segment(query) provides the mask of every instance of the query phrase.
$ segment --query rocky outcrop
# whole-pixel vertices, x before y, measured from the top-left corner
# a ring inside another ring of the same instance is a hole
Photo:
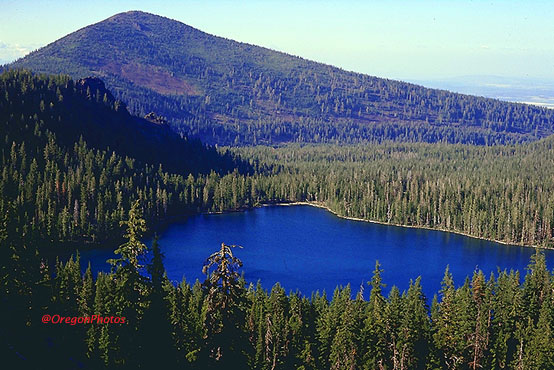
[[[90,100],[95,100],[103,103],[113,108],[118,112],[124,112],[128,113],[126,105],[121,101],[116,99],[112,94],[105,86],[104,82],[100,78],[94,77],[87,77],[77,80],[76,85],[78,91],[85,96]]]
[[[158,115],[154,112],[151,112],[144,116],[144,119],[148,120],[150,122],[160,126],[169,127],[168,122],[164,117]]]

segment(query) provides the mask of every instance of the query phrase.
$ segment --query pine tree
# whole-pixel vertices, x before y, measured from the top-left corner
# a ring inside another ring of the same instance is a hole
[[[264,336],[265,352],[267,367],[273,369],[283,369],[288,355],[289,337],[289,331],[287,314],[288,310],[287,298],[284,289],[277,282],[273,287],[267,301],[267,314],[265,315],[266,325],[266,331]]]
[[[421,283],[421,279],[419,276],[415,282],[410,281],[410,285],[406,295],[403,316],[400,331],[400,337],[402,341],[400,361],[400,369],[423,369],[427,360],[430,344],[430,324],[427,306],[425,297],[422,292]]]
[[[120,222],[120,226],[126,226],[126,231],[124,236],[127,241],[114,251],[122,256],[118,259],[110,261],[115,266],[123,266],[130,265],[130,267],[133,271],[137,271],[143,266],[140,264],[140,260],[147,250],[146,244],[142,243],[141,239],[146,229],[146,222],[142,217],[142,211],[140,207],[140,203],[137,199],[133,204],[129,212],[128,219]]]
[[[82,286],[80,290],[79,299],[79,314],[83,316],[87,316],[91,315],[93,310],[94,290],[94,284],[92,274],[91,266],[90,261],[85,272],[82,282]]]
[[[535,326],[532,330],[528,345],[526,346],[525,355],[526,359],[525,364],[526,367],[532,369],[549,369],[554,368],[554,342],[553,313],[554,313],[552,300],[550,299],[541,306],[538,320]]]
[[[139,325],[137,336],[138,348],[138,367],[148,369],[161,366],[166,368],[175,363],[176,354],[173,349],[173,340],[171,336],[172,329],[170,323],[170,315],[166,302],[164,298],[165,294],[163,287],[165,279],[167,280],[163,263],[163,254],[160,249],[157,236],[154,236],[152,244],[152,260],[147,269],[151,276],[151,286],[149,296],[145,298],[150,302],[145,310]]]
[[[536,323],[539,317],[540,309],[543,303],[551,295],[551,277],[546,266],[546,262],[544,254],[537,249],[536,253],[531,257],[531,261],[528,267],[528,272],[525,277],[525,281],[523,285],[523,297],[527,316]]]
[[[452,276],[447,265],[442,283],[440,292],[441,298],[441,302],[436,305],[437,309],[433,318],[433,322],[436,328],[433,338],[436,347],[439,353],[442,366],[446,368],[454,368],[459,365],[460,359],[457,353],[457,349],[459,345],[458,340],[458,336],[456,332],[456,293]]]
[[[146,229],[146,223],[143,219],[139,201],[135,201],[129,212],[128,219],[119,223],[127,227],[125,234],[126,241],[114,252],[121,255],[119,259],[109,260],[115,270],[111,276],[117,300],[110,302],[111,312],[126,318],[126,323],[113,330],[117,330],[119,336],[127,339],[120,342],[115,362],[120,362],[128,366],[138,366],[136,356],[132,356],[139,348],[137,332],[145,309],[145,304],[149,289],[144,276],[140,274],[140,270],[143,266],[141,263],[148,248],[141,241],[142,236]],[[107,334],[101,333],[104,338]]]
[[[242,267],[242,262],[231,253],[234,246],[226,245],[222,242],[220,250],[207,258],[202,271],[208,276],[202,286],[205,292],[205,318],[204,323],[208,366],[224,366],[231,367],[245,366],[246,362],[244,345],[247,341],[244,330],[242,326],[245,318],[245,290],[239,278],[238,268]]]
[[[316,298],[316,310],[318,310],[318,317],[316,329],[316,335],[318,342],[318,367],[323,368],[331,368],[330,358],[332,347],[332,342],[337,330],[341,316],[346,306],[347,301],[351,298],[343,293],[344,289],[337,287],[334,292],[333,297],[330,303],[327,302],[325,296]]]
[[[402,362],[403,340],[402,335],[400,332],[400,326],[402,322],[403,305],[404,303],[397,286],[393,286],[390,291],[388,301],[385,307],[384,324],[387,346],[386,346],[385,367],[391,367],[395,369],[399,368]]]
[[[387,359],[387,343],[385,335],[385,311],[386,301],[382,293],[382,289],[385,285],[383,284],[381,275],[383,271],[379,262],[377,260],[371,281],[369,283],[371,289],[368,307],[367,316],[364,322],[363,332],[364,358],[363,362],[365,367],[372,368],[376,368],[384,366]]]
[[[472,280],[471,287],[475,317],[474,321],[475,325],[474,329],[469,339],[473,354],[472,359],[469,365],[471,369],[475,369],[483,367],[489,346],[492,312],[492,297],[491,290],[493,282],[486,283],[482,270],[474,273]]]
[[[512,362],[517,351],[518,343],[516,337],[517,327],[523,320],[524,311],[522,290],[520,288],[519,273],[511,271],[509,274],[505,271],[499,273],[494,289],[494,297],[493,306],[494,314],[492,324],[492,330],[491,347],[494,366],[498,368],[507,368]]]
[[[340,310],[340,317],[337,323],[336,332],[332,339],[331,348],[329,359],[330,368],[335,370],[342,369],[356,369],[357,357],[360,352],[358,346],[359,328],[355,312],[355,304],[351,301],[350,296],[351,291],[348,285],[341,293],[346,299],[340,302],[340,307],[336,307]]]

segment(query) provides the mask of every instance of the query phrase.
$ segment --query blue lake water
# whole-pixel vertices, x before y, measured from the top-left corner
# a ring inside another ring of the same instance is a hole
[[[370,280],[377,260],[381,263],[386,291],[394,284],[402,290],[407,289],[410,280],[421,276],[424,293],[429,299],[439,290],[446,266],[450,266],[456,285],[462,285],[467,275],[471,276],[476,267],[484,271],[487,277],[498,269],[518,269],[523,273],[535,249],[515,246],[508,246],[445,232],[392,226],[342,219],[323,209],[307,206],[273,206],[235,213],[211,215],[197,215],[172,224],[159,232],[159,243],[165,256],[164,261],[168,277],[177,283],[184,277],[190,282],[205,279],[201,272],[203,263],[210,254],[219,249],[221,243],[242,245],[244,249],[234,249],[235,255],[243,261],[243,271],[246,281],[256,283],[259,279],[268,291],[278,281],[287,291],[299,289],[306,296],[317,290],[332,294],[336,286],[350,283],[354,292],[363,284]],[[94,250],[81,253],[83,265],[90,261],[94,271],[110,269],[105,260],[114,256],[107,250]],[[548,250],[546,256],[550,267],[554,254]],[[366,287],[366,298],[369,291]]]

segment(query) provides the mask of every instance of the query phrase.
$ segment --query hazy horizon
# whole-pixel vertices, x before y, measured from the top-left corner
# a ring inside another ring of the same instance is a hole
[[[90,4],[59,1],[37,1],[32,4],[8,0],[3,5],[4,20],[0,27],[0,64],[9,63],[72,32],[121,12],[132,10],[140,10],[174,19],[211,34],[269,48],[352,71],[380,77],[406,81],[460,92],[500,98],[517,96],[516,101],[529,101],[530,94],[521,97],[522,90],[532,90],[539,81],[547,85],[545,96],[548,100],[554,96],[554,34],[554,3],[539,1],[529,1],[523,4],[515,1],[467,2],[458,0],[440,2],[427,0],[415,2],[397,0],[385,3],[353,1],[336,1],[264,2],[246,1],[239,4],[222,1],[201,2],[191,1],[176,3],[153,4],[146,1],[124,1],[113,3],[103,0]],[[513,81],[519,81],[518,92],[484,89],[478,78],[468,87],[465,81],[477,76],[486,79],[492,77],[501,78],[504,85],[515,85]]]

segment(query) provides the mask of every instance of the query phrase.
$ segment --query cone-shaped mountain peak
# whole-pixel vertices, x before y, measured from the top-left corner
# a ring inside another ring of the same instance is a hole
[[[487,145],[533,141],[554,133],[554,111],[532,106],[458,94],[351,72],[284,53],[211,35],[172,19],[138,11],[131,11],[115,15],[105,20],[78,30],[11,64],[8,68],[27,68],[37,72],[70,74],[75,79],[91,76],[100,77],[115,97],[126,103],[130,112],[142,116],[154,112],[167,118],[170,125],[176,131],[200,138],[206,142],[230,145],[291,142],[323,142],[346,143],[389,140],[401,141],[452,142]]]

